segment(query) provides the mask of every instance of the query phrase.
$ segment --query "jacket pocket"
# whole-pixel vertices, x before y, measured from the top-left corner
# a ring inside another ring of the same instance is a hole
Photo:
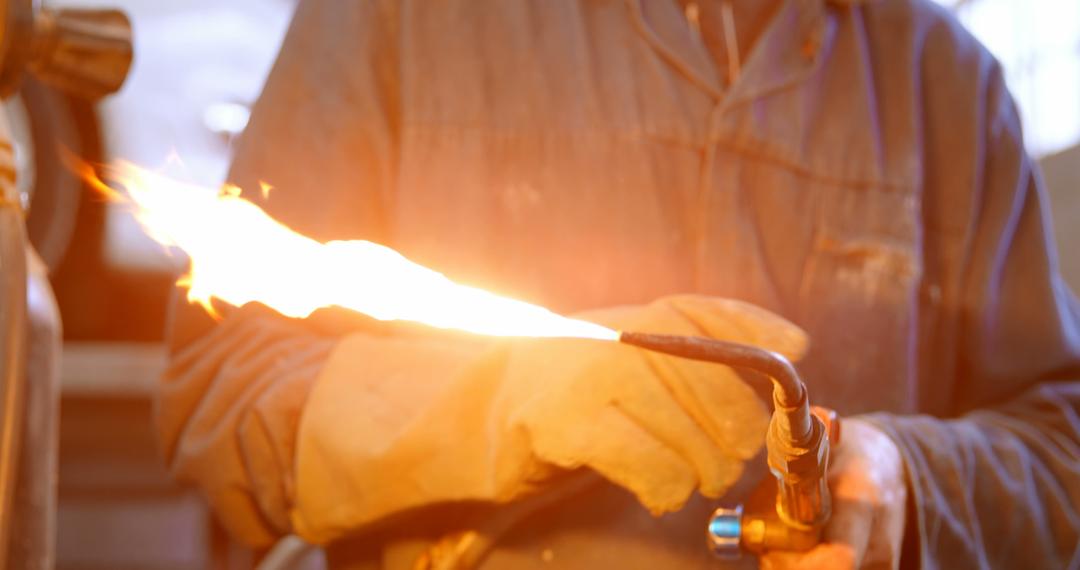
[[[800,365],[811,384],[819,386],[815,400],[833,405],[845,413],[873,410],[906,411],[914,405],[915,387],[914,337],[917,325],[918,295],[922,274],[920,204],[914,190],[833,185],[821,188],[822,198],[818,203],[816,230],[799,293],[802,324],[811,332],[813,344],[807,359]]]

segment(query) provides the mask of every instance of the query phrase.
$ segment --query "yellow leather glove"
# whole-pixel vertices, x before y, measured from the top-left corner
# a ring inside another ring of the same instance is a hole
[[[744,462],[760,450],[768,419],[764,405],[738,375],[726,367],[663,356],[613,342],[575,339],[503,339],[492,341],[465,335],[389,339],[357,334],[342,340],[323,367],[304,410],[298,437],[295,499],[290,518],[296,531],[310,541],[325,542],[394,514],[421,507],[458,501],[509,501],[535,489],[563,470],[586,466],[630,491],[654,514],[679,509],[696,488],[708,496],[719,496],[739,478]],[[699,296],[673,296],[645,306],[622,307],[578,315],[616,329],[707,336],[763,346],[797,359],[807,343],[800,329],[773,314],[744,303]]]

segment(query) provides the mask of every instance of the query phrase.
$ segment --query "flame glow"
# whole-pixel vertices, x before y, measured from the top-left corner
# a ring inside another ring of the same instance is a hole
[[[437,327],[498,336],[575,337],[616,340],[619,333],[596,324],[560,316],[544,308],[455,283],[442,274],[412,262],[391,248],[367,241],[336,241],[321,243],[289,229],[242,196],[239,188],[227,184],[220,191],[184,183],[122,161],[104,171],[106,178],[120,186],[121,192],[108,187],[86,164],[81,166],[82,175],[110,199],[127,203],[149,235],[161,245],[179,247],[190,259],[190,273],[180,280],[188,289],[188,299],[211,310],[210,299],[218,299],[236,307],[256,300],[289,317],[304,318],[321,307],[342,306],[381,320],[413,321]],[[264,183],[260,189],[265,196],[271,189]]]

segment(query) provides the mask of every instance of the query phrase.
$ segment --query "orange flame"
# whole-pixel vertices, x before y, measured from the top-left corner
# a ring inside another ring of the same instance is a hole
[[[616,340],[617,332],[592,323],[563,317],[541,307],[455,283],[443,275],[411,261],[390,248],[368,241],[335,241],[321,243],[289,229],[242,196],[239,188],[228,184],[217,190],[184,183],[122,161],[103,170],[104,176],[123,189],[118,192],[99,179],[89,165],[77,165],[82,176],[109,199],[126,202],[149,235],[160,244],[180,248],[190,259],[190,272],[179,282],[188,288],[187,298],[211,310],[211,298],[236,306],[256,300],[290,317],[304,318],[321,307],[342,306],[381,320],[413,321],[436,327],[499,336],[576,337]],[[261,193],[269,195],[269,185],[261,184]]]

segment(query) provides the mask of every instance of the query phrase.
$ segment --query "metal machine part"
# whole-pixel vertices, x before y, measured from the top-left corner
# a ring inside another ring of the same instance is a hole
[[[58,408],[57,367],[60,323],[40,260],[31,279],[27,260],[37,260],[27,239],[24,208],[16,187],[16,164],[7,121],[0,121],[0,276],[0,568],[51,568],[54,522]],[[29,71],[38,79],[81,98],[97,98],[120,88],[131,62],[130,26],[122,13],[114,11],[40,9],[34,0],[0,0],[0,97],[7,98],[18,90],[24,72]]]
[[[7,552],[7,567],[28,570],[50,570],[55,564],[56,490],[59,458],[56,431],[61,337],[59,312],[49,284],[45,264],[30,251],[27,259],[26,373],[20,453],[11,509],[18,522],[12,525]]]
[[[70,241],[79,204],[81,185],[78,179],[56,163],[62,150],[80,153],[86,150],[80,136],[91,113],[89,107],[76,99],[87,100],[97,99],[121,88],[132,60],[131,27],[126,17],[120,10],[50,9],[41,7],[39,0],[0,0],[0,97],[4,98],[15,140],[19,187],[23,192],[23,208],[31,241],[52,270],[58,266]],[[30,215],[30,189],[40,190]]]
[[[28,76],[15,95],[2,103],[8,119],[15,150],[17,184],[22,202],[28,239],[51,273],[60,267],[73,240],[83,198],[84,184],[78,174],[63,166],[64,155],[70,153],[92,162],[100,162],[100,139],[97,115],[91,103],[68,96]]]
[[[24,73],[28,71],[41,81],[70,94],[88,99],[96,99],[114,92],[121,87],[128,73],[132,59],[131,27],[127,16],[119,10],[60,9],[40,8],[34,0],[0,0],[0,13],[6,17],[0,24],[0,96],[7,98],[18,89]]]
[[[717,509],[710,521],[707,531],[710,548],[720,556],[733,557],[743,550],[755,552],[778,550],[806,551],[819,542],[821,530],[831,514],[831,502],[826,478],[831,440],[839,436],[839,423],[834,414],[818,408],[812,410],[805,387],[792,363],[780,354],[757,347],[699,337],[622,332],[620,342],[661,353],[745,369],[767,375],[773,382],[774,410],[766,438],[767,462],[777,484],[775,513],[744,513],[742,507]]]
[[[6,559],[13,525],[16,519],[12,512],[23,428],[26,375],[25,363],[27,348],[27,273],[26,242],[21,205],[14,182],[15,176],[13,150],[7,135],[6,121],[0,124],[0,265],[3,269],[0,273],[0,566]]]

